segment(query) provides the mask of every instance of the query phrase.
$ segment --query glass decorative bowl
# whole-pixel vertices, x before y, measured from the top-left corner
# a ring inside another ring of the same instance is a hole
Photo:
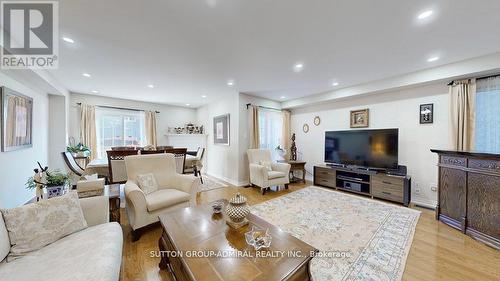
[[[264,230],[257,228],[254,226],[252,226],[252,230],[248,232],[245,233],[245,237],[247,245],[253,246],[256,251],[261,249],[262,248],[269,248],[271,244],[272,240],[272,236],[268,233],[268,229]]]
[[[211,206],[212,206],[212,210],[214,214],[219,214],[221,213],[224,206],[224,203],[221,201],[216,201],[214,202],[213,202]]]

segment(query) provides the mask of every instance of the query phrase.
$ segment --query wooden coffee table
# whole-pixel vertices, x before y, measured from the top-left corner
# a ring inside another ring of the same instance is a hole
[[[173,276],[175,280],[196,280],[200,281],[227,280],[309,280],[309,263],[317,249],[288,234],[258,217],[251,214],[247,216],[250,224],[237,230],[231,228],[225,223],[226,214],[213,215],[210,205],[203,205],[194,207],[185,208],[160,215],[160,220],[163,230],[159,243],[159,247],[162,252],[162,257],[159,265],[161,269],[168,269]],[[251,246],[246,244],[244,233],[250,230],[253,224],[262,229],[268,228],[272,238],[272,243],[270,249],[261,249],[258,254]],[[287,255],[289,251],[297,256]],[[195,252],[200,257],[194,257]],[[239,252],[240,256],[236,257]]]

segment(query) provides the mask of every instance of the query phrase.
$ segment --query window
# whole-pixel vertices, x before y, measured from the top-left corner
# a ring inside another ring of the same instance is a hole
[[[475,149],[479,151],[483,151],[499,153],[500,151],[500,76],[496,76],[477,80],[476,83],[477,88],[476,91],[476,115],[475,138]]]
[[[145,144],[144,112],[140,111],[113,109],[98,107],[96,110],[96,128],[97,142],[98,158],[106,158],[106,151],[115,146],[141,146]]]
[[[281,159],[276,150],[275,150],[278,145],[283,145],[281,144],[282,132],[282,126],[283,120],[282,113],[278,111],[267,110],[261,109],[259,112],[259,120],[260,148],[270,149],[272,156],[273,160],[277,160]]]

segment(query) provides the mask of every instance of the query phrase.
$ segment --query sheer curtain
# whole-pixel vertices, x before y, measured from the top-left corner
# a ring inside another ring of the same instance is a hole
[[[275,160],[281,160],[281,158],[275,149],[280,145],[282,145],[283,127],[283,115],[281,111],[259,109],[258,114],[259,131],[260,147],[262,149],[268,149],[271,151],[272,159]]]
[[[476,84],[476,121],[475,144],[475,149],[479,151],[486,151],[500,153],[500,76],[495,76],[482,79],[477,79]]]
[[[146,145],[145,117],[145,113],[141,111],[116,109],[103,107],[97,107],[95,111],[95,120],[97,143],[98,158],[107,158],[106,151],[115,146],[132,146],[134,147]]]

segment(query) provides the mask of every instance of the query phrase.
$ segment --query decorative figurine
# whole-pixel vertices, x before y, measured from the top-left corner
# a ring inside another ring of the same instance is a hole
[[[290,151],[291,149],[290,160],[292,161],[296,161],[297,159],[297,148],[295,142],[295,133],[293,133],[291,139],[292,141]]]

